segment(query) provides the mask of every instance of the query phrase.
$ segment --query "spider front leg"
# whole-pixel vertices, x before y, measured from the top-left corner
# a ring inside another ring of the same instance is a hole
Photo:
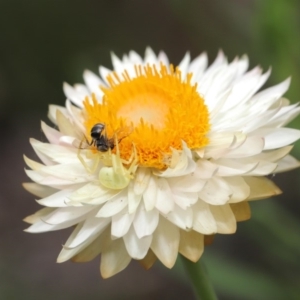
[[[138,166],[138,163],[139,159],[137,153],[135,145],[133,143],[133,149],[132,154],[128,161],[125,161],[126,164],[130,164],[129,169],[128,167],[127,172],[131,179],[132,178],[135,173]],[[124,161],[123,162],[124,164]]]
[[[92,154],[97,156],[95,157],[97,158],[92,158],[92,159],[94,162],[92,167],[89,166],[84,159],[81,154],[81,147],[78,148],[77,156],[81,163],[87,171],[88,172],[92,174],[95,172],[99,164],[100,160],[100,156],[96,154]],[[89,151],[91,151],[90,149]],[[87,155],[86,156],[87,158]]]

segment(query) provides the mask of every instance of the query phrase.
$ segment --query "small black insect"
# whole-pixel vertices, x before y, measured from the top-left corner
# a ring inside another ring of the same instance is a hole
[[[101,123],[96,123],[92,128],[90,133],[92,140],[90,144],[88,145],[94,145],[97,149],[97,150],[101,152],[105,152],[109,150],[109,148],[112,149],[114,148],[114,138],[108,138],[105,129],[105,124]],[[104,135],[103,133],[104,130]]]
[[[90,133],[92,140],[89,144],[90,146],[92,145],[96,147],[98,151],[102,152],[106,152],[110,149],[112,150],[115,146],[115,135],[117,138],[119,143],[123,138],[124,138],[128,136],[132,131],[132,127],[124,127],[120,129],[115,132],[113,137],[109,138],[107,136],[104,123],[96,123],[92,128]]]

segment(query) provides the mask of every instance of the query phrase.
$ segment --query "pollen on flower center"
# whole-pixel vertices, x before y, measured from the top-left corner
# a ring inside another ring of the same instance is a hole
[[[138,154],[140,166],[157,168],[162,169],[166,167],[166,157],[170,156],[173,148],[181,150],[183,140],[191,150],[205,146],[208,142],[206,135],[209,129],[209,114],[203,99],[197,91],[197,86],[191,83],[192,74],[188,74],[184,79],[179,69],[174,69],[172,65],[168,68],[162,64],[159,68],[148,65],[144,67],[135,65],[135,75],[130,77],[126,70],[121,76],[116,73],[111,73],[107,79],[109,86],[100,88],[104,94],[102,103],[98,102],[94,95],[92,101],[88,98],[84,101],[87,137],[91,129],[96,123],[105,123],[107,136],[111,137],[121,129],[127,126],[132,126],[133,130],[119,143],[121,158],[128,159],[132,153],[132,144],[134,144]]]

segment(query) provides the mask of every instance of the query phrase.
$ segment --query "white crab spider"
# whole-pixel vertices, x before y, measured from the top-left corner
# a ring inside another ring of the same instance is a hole
[[[116,139],[116,154],[111,154],[111,162],[112,166],[110,167],[105,166],[100,169],[99,176],[99,180],[102,185],[108,188],[113,189],[122,189],[128,186],[138,166],[138,158],[135,146],[133,144],[133,151],[131,156],[128,161],[121,159],[119,149],[118,142]],[[130,165],[127,169],[124,164]]]
[[[99,182],[104,186],[111,189],[122,189],[126,187],[129,183],[133,176],[137,168],[138,158],[135,146],[133,144],[133,151],[131,157],[127,160],[121,159],[120,154],[119,147],[117,138],[115,137],[116,154],[111,153],[111,149],[104,153],[97,152],[95,153],[89,150],[86,150],[86,157],[92,160],[92,167],[85,161],[81,154],[82,148],[81,149],[81,142],[77,153],[78,158],[84,167],[89,173],[94,174],[98,168],[100,161],[105,165],[100,169],[99,176]],[[123,166],[125,165],[130,165],[127,167]]]

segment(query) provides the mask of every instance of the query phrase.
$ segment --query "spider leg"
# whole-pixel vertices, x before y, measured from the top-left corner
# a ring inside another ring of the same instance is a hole
[[[78,149],[77,156],[81,163],[87,171],[88,172],[92,174],[95,172],[99,164],[100,160],[100,158],[98,154],[96,157],[96,159],[94,159],[94,163],[92,167],[89,166],[84,159],[81,154],[81,150],[83,149],[79,148]]]
[[[126,172],[121,159],[120,156],[119,144],[116,135],[114,135],[115,144],[116,150],[116,154],[112,154],[112,165],[114,170],[116,174],[125,175]]]
[[[90,169],[90,173],[93,173],[91,174],[95,173],[95,170],[96,172],[98,166],[100,162],[100,156],[96,154],[96,158],[93,160],[95,161],[92,168]]]
[[[138,166],[138,162],[139,160],[136,149],[135,145],[133,143],[133,151],[131,157],[132,157],[132,161],[127,171],[128,171],[130,177],[133,177],[133,175],[135,172]]]
[[[122,159],[121,160],[123,164],[127,165],[131,164],[131,163],[133,160],[135,156],[134,151],[132,151],[131,155],[128,160]],[[134,150],[135,148],[133,144]]]

